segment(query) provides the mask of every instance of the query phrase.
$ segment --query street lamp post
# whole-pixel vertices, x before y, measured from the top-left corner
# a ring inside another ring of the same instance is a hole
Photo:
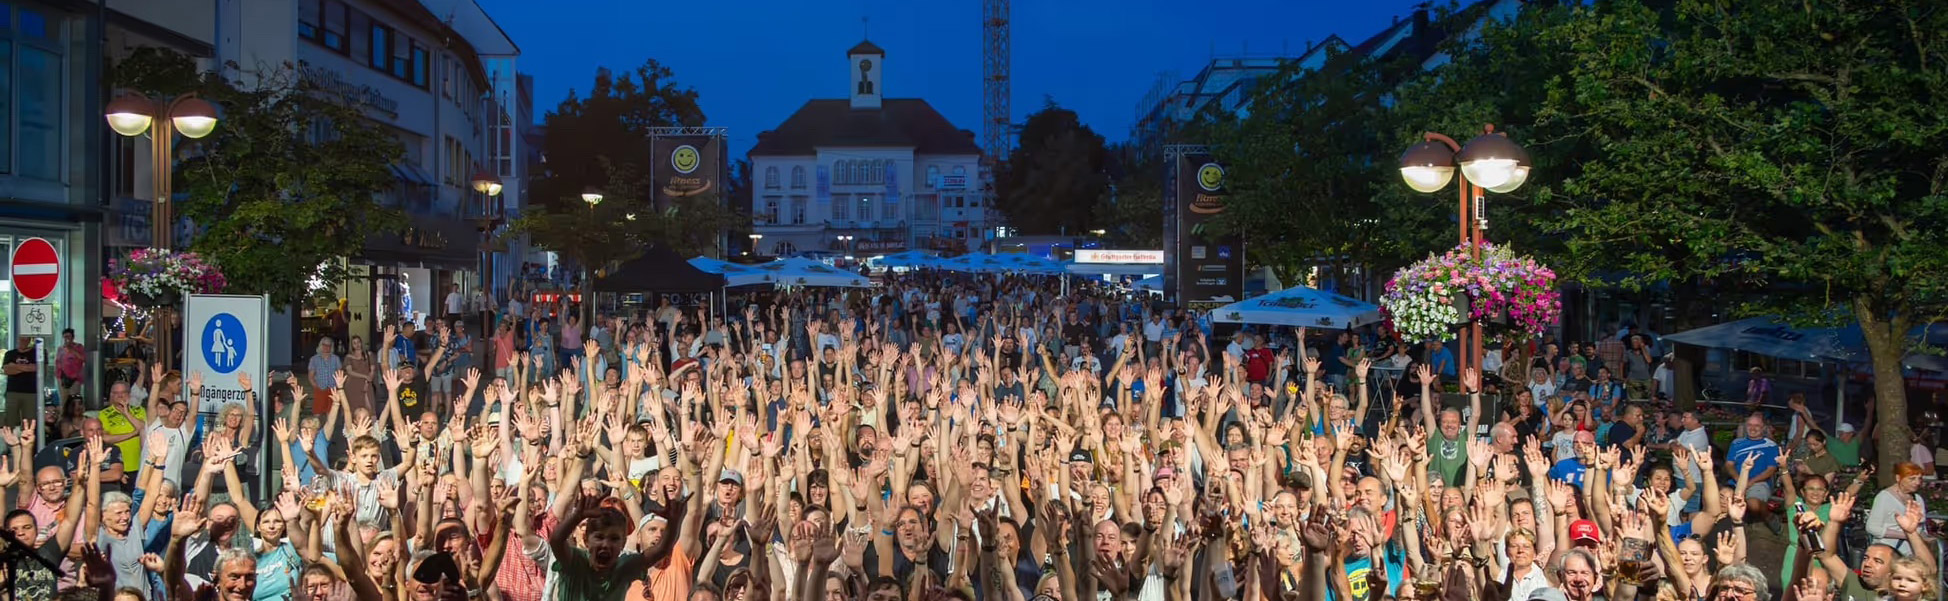
[[[847,260],[849,260],[854,253],[854,247],[853,242],[856,236],[849,234],[841,234],[836,237],[841,242],[845,249]]]
[[[581,285],[578,287],[581,293],[581,320],[584,331],[590,326],[590,322],[593,315],[592,308],[593,301],[591,276],[593,272],[588,264],[587,252],[581,257],[582,269]],[[591,218],[596,208],[604,199],[604,195],[601,190],[593,186],[586,186],[580,194],[581,199],[589,205]]]
[[[483,169],[477,172],[472,181],[472,188],[482,195],[482,211],[473,218],[480,234],[480,285],[483,295],[495,294],[492,284],[491,271],[492,235],[502,221],[504,213],[499,202],[503,186],[501,180],[494,174]],[[491,314],[483,311],[480,333],[484,337],[493,335],[493,326]]]
[[[764,235],[756,232],[748,235],[751,241],[749,255],[758,256],[759,245]]]
[[[1430,193],[1443,189],[1454,176],[1457,164],[1463,176],[1459,183],[1458,218],[1460,243],[1469,247],[1473,259],[1480,260],[1484,231],[1487,227],[1484,199],[1485,192],[1507,193],[1519,188],[1531,173],[1529,155],[1522,147],[1509,140],[1505,133],[1495,132],[1493,125],[1486,125],[1483,133],[1464,144],[1457,144],[1453,138],[1434,132],[1424,133],[1422,142],[1409,148],[1400,158],[1400,172],[1408,186],[1417,192]],[[1462,358],[1458,366],[1459,370],[1479,369],[1483,353],[1483,337],[1480,321],[1472,319],[1461,337]]]
[[[126,92],[107,104],[104,111],[109,127],[117,133],[126,137],[137,137],[149,132],[152,143],[152,245],[165,250],[173,248],[173,222],[171,200],[173,193],[173,167],[175,134],[180,133],[186,138],[199,139],[210,135],[217,126],[218,118],[215,106],[191,93],[168,99],[157,99]],[[173,311],[165,307],[156,317],[153,332],[158,361],[173,366]]]

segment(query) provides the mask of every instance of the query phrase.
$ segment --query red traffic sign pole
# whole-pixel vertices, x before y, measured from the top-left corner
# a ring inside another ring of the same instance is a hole
[[[59,283],[62,269],[60,256],[53,245],[44,239],[36,237],[24,240],[17,244],[12,252],[10,273],[14,290],[30,303],[40,301],[53,294]]]

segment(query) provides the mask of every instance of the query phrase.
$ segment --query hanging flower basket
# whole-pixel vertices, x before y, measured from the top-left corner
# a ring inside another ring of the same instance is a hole
[[[127,304],[144,308],[158,308],[175,306],[187,294],[204,294],[222,292],[227,282],[218,267],[196,253],[149,248],[135,250],[123,259],[111,261],[109,280]]]
[[[1482,244],[1480,259],[1473,258],[1470,245],[1464,244],[1401,269],[1386,285],[1381,300],[1382,309],[1398,333],[1411,340],[1450,340],[1456,324],[1477,323],[1499,325],[1505,331],[1523,336],[1536,336],[1559,321],[1561,308],[1555,273],[1530,257],[1518,256],[1505,246]]]

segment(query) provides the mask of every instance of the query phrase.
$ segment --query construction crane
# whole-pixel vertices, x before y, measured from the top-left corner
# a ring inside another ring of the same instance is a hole
[[[985,206],[992,207],[995,193],[993,183],[997,164],[1007,156],[1011,148],[1010,140],[1012,129],[1010,103],[1011,88],[1010,81],[1011,48],[1010,37],[1010,0],[981,0],[983,11],[983,96],[984,118],[982,142],[984,153],[981,171]]]

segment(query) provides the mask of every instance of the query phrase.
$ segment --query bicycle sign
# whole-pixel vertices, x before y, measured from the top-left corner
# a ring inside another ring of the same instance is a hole
[[[20,329],[17,336],[42,337],[52,337],[56,332],[54,307],[49,303],[21,303],[19,307],[19,321]]]

